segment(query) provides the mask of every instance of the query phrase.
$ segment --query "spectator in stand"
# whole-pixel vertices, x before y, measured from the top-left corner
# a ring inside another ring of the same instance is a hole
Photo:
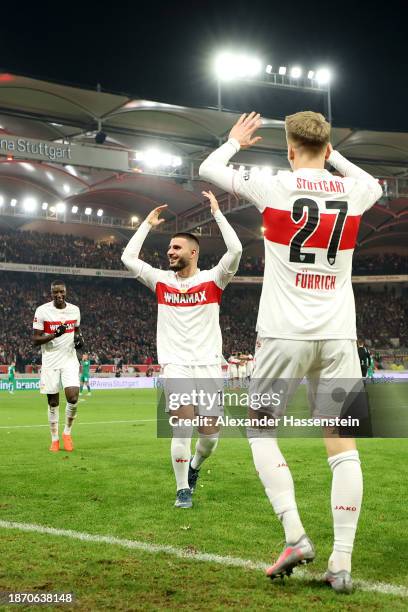
[[[44,265],[58,265],[62,266],[113,269],[123,269],[121,262],[121,255],[126,243],[110,242],[95,242],[89,238],[76,236],[13,230],[0,228],[0,261]],[[353,275],[394,274],[408,274],[408,257],[393,253],[366,255],[356,252],[354,256],[353,269]],[[248,255],[243,257],[237,274],[259,276],[263,274],[264,268],[264,256]],[[156,251],[151,251],[144,249],[145,256],[154,267],[167,269],[169,263]],[[219,255],[211,254],[205,254],[199,257],[202,269],[207,269],[215,266],[219,259]]]
[[[80,306],[83,318],[84,337],[89,338],[86,348],[91,352],[91,364],[113,364],[115,359],[124,364],[145,364],[149,366],[157,360],[155,335],[156,309],[153,296],[144,287],[123,279],[75,278],[71,276],[69,282],[72,302]],[[49,277],[43,274],[0,272],[0,364],[17,363],[16,371],[23,373],[26,365],[39,364],[39,352],[31,343],[32,313],[37,304],[49,300]],[[391,338],[398,338],[401,347],[408,347],[408,299],[392,290],[378,292],[357,288],[355,292],[358,333],[373,350],[379,348],[392,348]],[[260,290],[260,285],[230,286],[226,289],[230,296],[222,303],[220,321],[224,338],[223,353],[227,356],[237,352],[253,353],[255,342],[255,322]],[[93,300],[86,299],[91,287]],[[133,325],[128,325],[129,317],[132,317]]]

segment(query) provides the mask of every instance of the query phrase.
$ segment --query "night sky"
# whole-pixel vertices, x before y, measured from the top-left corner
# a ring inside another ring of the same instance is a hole
[[[313,2],[238,0],[232,3],[190,0],[192,2],[117,2],[99,10],[96,3],[14,3],[3,3],[0,30],[2,51],[0,69],[24,75],[93,87],[99,82],[105,91],[123,92],[138,97],[191,106],[215,106],[216,88],[211,69],[215,49],[231,48],[257,53],[266,63],[288,65],[298,64],[308,70],[325,63],[336,73],[333,85],[333,123],[337,126],[385,130],[408,131],[408,1],[389,0],[381,6],[374,2]],[[224,93],[224,106],[241,111],[255,109],[272,118],[283,118],[286,114],[308,108],[324,111],[323,100],[296,94],[283,94],[273,89],[227,88]]]

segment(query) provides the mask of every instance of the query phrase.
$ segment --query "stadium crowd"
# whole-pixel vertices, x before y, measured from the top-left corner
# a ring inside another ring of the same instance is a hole
[[[81,328],[93,363],[114,364],[141,364],[157,360],[156,349],[156,298],[150,291],[135,281],[124,279],[79,278],[68,276],[64,277],[67,286],[67,301],[80,306],[82,317]],[[18,371],[24,371],[24,366],[30,364],[40,364],[40,350],[32,345],[32,319],[37,306],[50,300],[50,284],[54,277],[44,274],[0,272],[0,364],[8,364],[16,358]],[[358,333],[375,347],[392,347],[392,338],[399,338],[400,346],[408,346],[408,300],[391,290],[376,292],[358,290],[356,296]],[[221,324],[224,340],[224,353],[226,357],[235,352],[253,353],[255,344],[255,328],[261,285],[253,286],[229,285],[224,293],[221,309]]]
[[[109,242],[95,242],[88,238],[71,235],[58,235],[46,233],[0,229],[0,262],[6,262],[73,267],[79,267],[113,269],[123,269],[121,262],[121,255],[126,243]],[[353,274],[358,275],[385,274],[408,274],[408,257],[395,254],[367,255],[360,255],[357,251],[354,256],[353,269]],[[264,267],[264,256],[246,256],[241,259],[238,275],[263,275]],[[165,253],[144,249],[141,256],[154,266],[161,268],[167,268],[167,261]],[[200,258],[200,265],[202,269],[213,267],[218,261],[219,255],[202,254]]]

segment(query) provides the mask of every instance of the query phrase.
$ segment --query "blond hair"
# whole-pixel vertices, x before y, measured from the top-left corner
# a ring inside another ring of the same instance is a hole
[[[301,146],[307,148],[313,149],[317,152],[328,144],[330,140],[330,131],[331,127],[322,114],[311,111],[303,111],[285,117],[285,125],[287,140],[295,146]]]

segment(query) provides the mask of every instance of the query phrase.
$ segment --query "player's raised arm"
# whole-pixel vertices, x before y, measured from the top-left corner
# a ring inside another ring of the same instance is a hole
[[[353,178],[364,183],[367,190],[367,205],[364,210],[366,210],[372,206],[382,195],[382,189],[377,179],[348,160],[337,151],[332,149],[331,153],[328,159],[329,163],[344,176]]]
[[[219,279],[222,285],[225,286],[238,269],[242,253],[242,245],[235,231],[224,216],[219,208],[218,202],[214,195],[211,191],[202,191],[203,195],[209,199],[212,213],[218,225],[227,248],[227,252],[225,253],[216,267],[219,271]]]
[[[155,268],[145,262],[139,258],[140,251],[144,241],[152,227],[156,227],[165,221],[160,216],[161,212],[167,208],[167,203],[152,210],[146,218],[141,224],[136,232],[127,245],[122,255],[121,259],[124,265],[135,274],[136,277],[150,288],[154,290],[155,280]]]
[[[199,176],[209,181],[228,192],[247,199],[254,203],[262,212],[265,207],[266,195],[274,180],[272,176],[267,183],[264,177],[259,177],[253,174],[243,174],[233,169],[228,167],[228,161],[242,148],[248,148],[259,142],[262,138],[253,134],[261,127],[261,120],[260,115],[253,112],[248,115],[243,114],[230,131],[229,140],[206,158],[199,168]]]

